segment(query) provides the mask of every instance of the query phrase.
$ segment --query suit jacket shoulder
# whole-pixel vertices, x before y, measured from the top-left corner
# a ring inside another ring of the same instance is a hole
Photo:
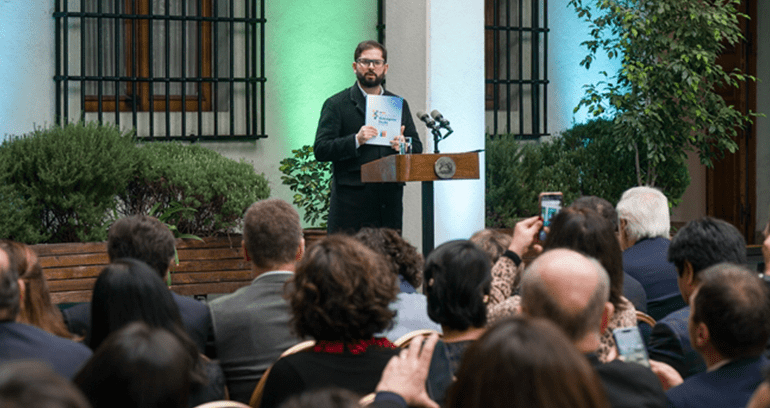
[[[758,357],[733,361],[714,371],[697,374],[685,380],[682,384],[667,391],[666,395],[670,402],[670,406],[678,408],[696,407],[701,408],[744,408],[754,391],[763,380],[762,369],[769,361],[763,357]]]
[[[27,359],[33,359],[42,361],[50,366],[54,371],[68,379],[72,379],[86,361],[91,357],[92,353],[90,349],[82,344],[53,335],[37,327],[20,323],[10,322],[1,322],[0,327],[0,362]]]

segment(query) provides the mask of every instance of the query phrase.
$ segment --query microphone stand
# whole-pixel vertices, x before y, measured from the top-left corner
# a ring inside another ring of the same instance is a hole
[[[434,153],[440,153],[439,150],[439,142],[447,137],[454,132],[452,131],[454,130],[449,130],[449,131],[442,135],[441,132],[442,126],[436,126],[435,128],[431,128],[431,133],[433,134],[434,144]]]

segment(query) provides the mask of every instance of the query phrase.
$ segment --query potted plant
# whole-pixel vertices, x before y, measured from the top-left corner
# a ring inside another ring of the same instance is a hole
[[[288,186],[294,192],[293,199],[293,204],[304,211],[303,220],[312,227],[305,230],[306,245],[325,235],[330,203],[331,162],[320,162],[314,159],[313,146],[305,145],[298,149],[292,150],[292,156],[281,160],[279,169],[284,174],[281,178],[283,184]]]

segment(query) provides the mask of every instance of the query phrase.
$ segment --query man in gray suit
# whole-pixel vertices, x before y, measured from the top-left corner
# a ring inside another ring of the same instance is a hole
[[[298,214],[291,205],[281,199],[270,199],[254,203],[247,211],[244,217],[243,246],[245,259],[251,262],[254,279],[250,286],[244,287],[229,295],[214,300],[210,304],[215,341],[216,355],[224,372],[231,399],[247,404],[256,385],[269,366],[279,357],[282,352],[301,340],[290,333],[289,321],[291,316],[288,303],[284,298],[285,283],[291,278],[295,269],[295,264],[302,256],[304,249],[304,240]]]

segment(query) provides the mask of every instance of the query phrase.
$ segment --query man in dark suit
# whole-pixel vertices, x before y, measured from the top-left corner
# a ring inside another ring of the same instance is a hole
[[[247,211],[244,217],[243,246],[245,260],[251,261],[254,280],[250,285],[210,302],[215,341],[216,355],[224,372],[231,399],[248,404],[256,385],[264,373],[283,351],[300,341],[290,330],[291,313],[285,296],[286,283],[293,275],[295,264],[302,256],[304,249],[304,240],[298,214],[292,206],[283,200],[272,199],[255,202]]]
[[[694,375],[665,393],[672,406],[678,408],[694,407],[703,408],[718,408],[745,407],[752,394],[763,380],[762,369],[769,361],[761,355],[770,336],[770,292],[756,274],[744,267],[730,264],[718,264],[703,272],[700,285],[689,299],[692,309],[689,325],[690,337],[693,346],[704,359],[709,371]]]
[[[175,239],[169,228],[152,216],[138,215],[124,218],[117,221],[112,225],[108,233],[107,251],[110,261],[122,258],[134,258],[149,264],[166,282],[168,278],[169,268],[174,259],[175,251]],[[173,297],[179,309],[185,329],[202,353],[205,351],[207,341],[211,328],[211,317],[207,306],[201,302],[189,297],[182,296],[172,292]],[[91,303],[84,303],[64,310],[63,315],[69,329],[73,334],[89,337],[91,317]]]
[[[329,233],[343,231],[354,232],[363,227],[385,227],[402,230],[403,202],[403,183],[361,183],[361,165],[388,155],[396,154],[404,137],[412,137],[412,153],[422,153],[422,147],[407,102],[403,100],[401,123],[401,134],[391,138],[391,147],[366,143],[378,134],[374,127],[365,125],[366,95],[395,95],[381,86],[388,69],[387,52],[384,46],[375,41],[364,41],[359,44],[354,53],[353,69],[358,81],[353,86],[338,93],[327,99],[322,108],[314,145],[315,158],[320,162],[331,161],[333,167],[330,208],[327,226]]]
[[[521,309],[523,314],[549,319],[562,329],[579,351],[585,354],[596,370],[604,386],[611,407],[666,407],[666,400],[662,388],[657,378],[649,368],[635,363],[628,363],[615,359],[607,363],[601,363],[594,353],[600,345],[600,337],[615,309],[609,299],[609,276],[599,262],[569,249],[554,249],[541,254],[524,272],[521,284]]]
[[[747,263],[746,245],[743,237],[737,229],[727,222],[710,217],[705,217],[691,221],[676,234],[669,248],[668,259],[675,265],[678,272],[678,283],[683,299],[689,299],[699,284],[702,271],[713,265],[725,262],[743,265]],[[673,367],[685,378],[706,370],[706,363],[697,351],[692,347],[688,326],[691,310],[689,305],[658,320],[652,330],[648,344],[648,353],[651,359],[669,364]]]
[[[647,296],[647,313],[657,320],[685,306],[684,298],[682,299],[677,286],[677,273],[674,265],[667,260],[669,242],[670,221],[668,200],[659,190],[649,187],[634,187],[624,192],[616,207],[619,220],[618,230],[623,254],[623,270],[642,284]]]
[[[90,357],[92,353],[86,346],[51,334],[37,327],[16,322],[20,308],[23,281],[19,279],[16,265],[12,265],[8,255],[4,250],[0,249],[0,364],[8,361],[21,360],[38,360],[48,365],[57,373],[69,379],[73,378],[80,368]]]

